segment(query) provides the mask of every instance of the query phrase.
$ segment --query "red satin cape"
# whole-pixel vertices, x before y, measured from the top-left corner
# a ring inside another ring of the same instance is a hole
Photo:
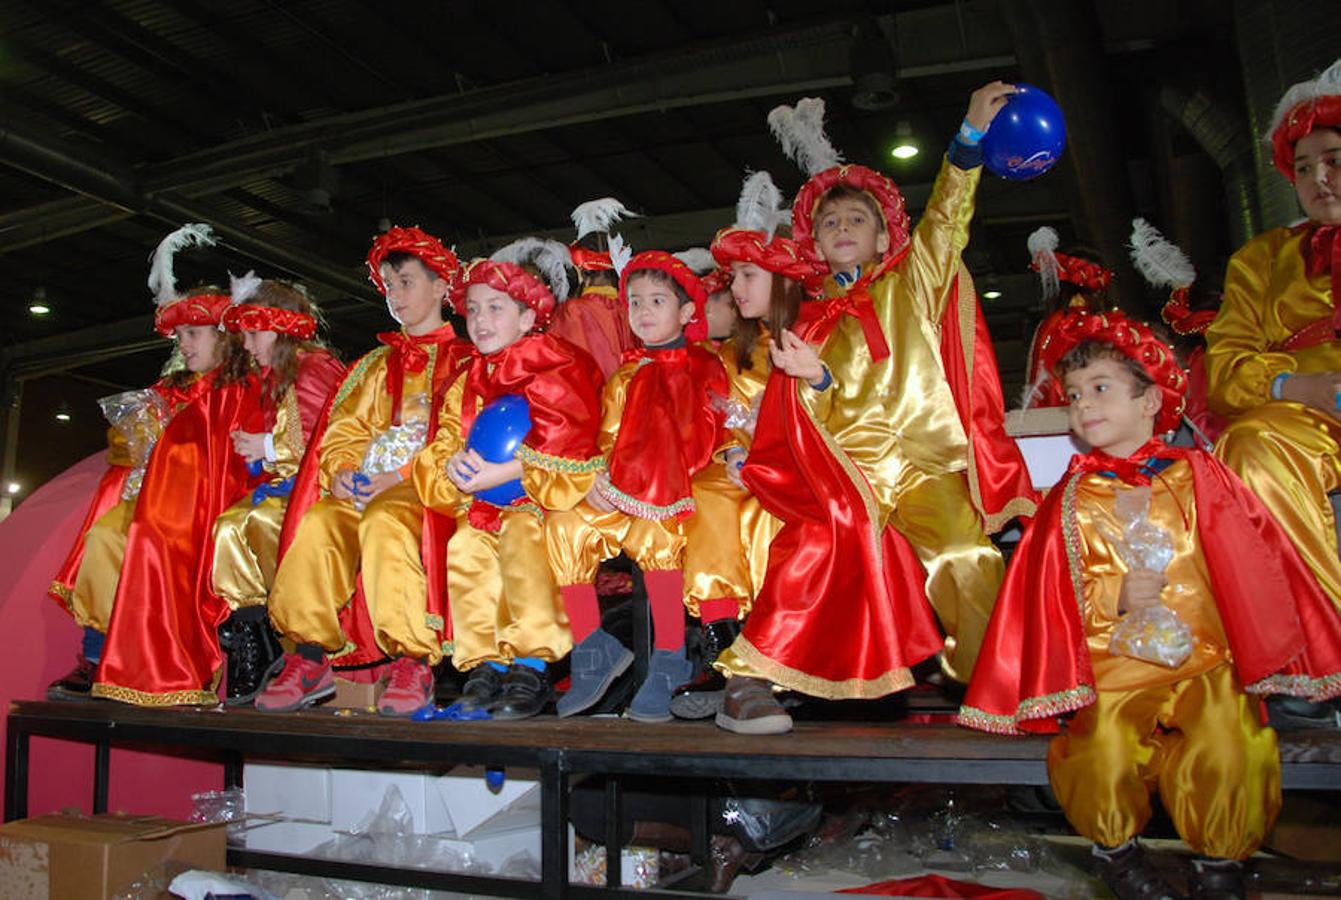
[[[639,365],[629,382],[616,439],[608,460],[608,479],[619,496],[609,498],[616,507],[629,514],[645,518],[682,518],[694,512],[691,485],[692,477],[707,466],[722,439],[723,415],[717,407],[730,395],[725,370],[717,354],[692,344],[672,349],[633,350],[625,354],[625,364]]]
[[[1240,682],[1250,691],[1294,694],[1320,699],[1341,694],[1341,620],[1278,523],[1262,504],[1222,462],[1203,450],[1169,447],[1154,439],[1124,461],[1098,452],[1074,457],[1062,481],[1046,497],[1012,557],[960,715],[961,725],[1005,733],[1057,731],[1057,716],[1093,703],[1095,684],[1085,629],[1068,559],[1067,531],[1072,479],[1089,472],[1116,470],[1129,484],[1135,462],[1155,457],[1187,460],[1192,469],[1199,539],[1207,564],[1212,590]]]
[[[892,526],[881,526],[871,488],[840,447],[814,423],[796,393],[810,388],[775,368],[763,395],[754,441],[743,472],[744,481],[766,509],[785,523],[771,544],[766,578],[741,635],[772,663],[827,682],[880,681],[940,651],[944,641],[924,592],[925,570],[907,542]]]

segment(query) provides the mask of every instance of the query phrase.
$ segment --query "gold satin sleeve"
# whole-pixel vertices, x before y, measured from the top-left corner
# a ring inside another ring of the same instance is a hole
[[[603,388],[601,404],[602,418],[598,440],[598,446],[601,453],[607,460],[614,447],[618,435],[620,423],[626,400],[628,385],[639,367],[637,363],[625,363],[613,372]]]
[[[1051,742],[1047,763],[1050,782],[1069,822],[1082,836],[1105,847],[1115,847],[1142,832],[1151,815],[1151,788],[1155,788],[1177,831],[1196,854],[1227,859],[1244,859],[1257,850],[1270,832],[1281,807],[1279,751],[1275,731],[1258,723],[1258,699],[1246,695],[1228,663],[1173,684],[1144,690],[1099,691],[1095,703],[1076,712],[1064,732]]]
[[[415,457],[411,479],[416,493],[425,507],[446,515],[455,515],[458,509],[471,503],[469,495],[462,493],[446,475],[446,462],[464,447],[464,440],[461,435],[461,420],[460,413],[464,392],[465,377],[457,378],[447,389],[440,405],[435,437]]]
[[[1341,343],[1335,341],[1295,351],[1273,350],[1303,327],[1334,314],[1329,276],[1326,272],[1311,280],[1306,273],[1301,243],[1309,232],[1279,227],[1250,240],[1231,257],[1225,276],[1223,298],[1218,314],[1205,333],[1209,406],[1221,415],[1236,416],[1270,400],[1270,385],[1279,373],[1341,371]]]
[[[528,497],[545,510],[568,510],[573,508],[585,498],[590,490],[597,474],[604,469],[604,460],[577,461],[530,452],[525,448],[517,455],[523,462],[522,485]]]
[[[281,479],[297,475],[306,447],[303,437],[301,417],[294,386],[290,386],[285,392],[276,411],[276,422],[271,432],[275,455],[275,459],[266,463],[266,470]]]
[[[901,300],[909,303],[921,317],[937,328],[949,300],[952,283],[960,269],[963,251],[968,245],[970,224],[974,214],[976,191],[981,177],[982,165],[966,170],[959,168],[944,158],[923,214],[911,233],[909,254],[897,268],[906,284],[906,297],[898,298],[888,293],[872,294],[884,325],[891,326],[899,312],[891,305]]]
[[[1075,508],[1083,562],[1084,620],[1098,691],[1138,690],[1173,683],[1205,672],[1229,660],[1227,642],[1211,590],[1209,574],[1196,530],[1196,519],[1191,466],[1178,460],[1153,479],[1149,519],[1172,535],[1175,556],[1164,572],[1168,582],[1160,597],[1193,631],[1193,651],[1187,660],[1176,670],[1107,651],[1118,618],[1117,607],[1123,577],[1128,569],[1111,537],[1121,534],[1121,527],[1113,512],[1119,480],[1089,474],[1077,482]]]

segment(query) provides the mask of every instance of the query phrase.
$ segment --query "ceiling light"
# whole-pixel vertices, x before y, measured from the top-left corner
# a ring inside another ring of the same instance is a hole
[[[9,482],[6,486],[7,493],[11,495],[15,495],[19,493],[21,489],[21,485],[16,482]]]
[[[920,152],[918,147],[909,143],[900,143],[891,149],[891,156],[902,161],[916,156]]]
[[[890,151],[892,157],[899,160],[907,160],[917,156],[920,150],[914,137],[911,124],[906,120],[901,120],[896,125],[895,130],[894,145]]]
[[[1001,291],[996,289],[991,289],[984,291],[982,295],[985,300],[994,300],[998,299],[1003,295]]]
[[[63,424],[71,422],[72,416],[68,404],[62,402],[58,407],[54,415],[56,421]]]
[[[50,307],[45,304],[35,302],[29,305],[28,310],[31,315],[40,317],[48,315],[51,311]]]

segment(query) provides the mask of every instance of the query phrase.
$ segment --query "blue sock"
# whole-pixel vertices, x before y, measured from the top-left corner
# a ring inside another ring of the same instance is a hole
[[[505,673],[508,667],[504,664],[496,661],[488,661],[484,663],[500,673]]]
[[[538,658],[527,657],[514,658],[513,663],[531,668],[542,673],[546,671],[547,665],[544,661]]]
[[[87,626],[83,629],[82,644],[82,654],[89,663],[99,664],[105,641],[105,635],[93,628]]]

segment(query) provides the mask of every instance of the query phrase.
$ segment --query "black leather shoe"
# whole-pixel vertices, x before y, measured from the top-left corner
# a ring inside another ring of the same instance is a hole
[[[249,705],[266,685],[283,668],[283,648],[270,624],[264,608],[255,608],[259,613],[243,610],[234,613],[220,629],[220,644],[226,651],[228,656],[225,706]]]
[[[1278,694],[1267,697],[1266,704],[1269,725],[1277,731],[1312,730],[1337,730],[1341,714],[1338,709],[1329,703],[1315,703],[1299,697]]]
[[[741,631],[741,623],[735,619],[724,619],[703,626],[701,648],[701,668],[693,679],[677,687],[673,693],[670,708],[672,715],[678,718],[694,720],[713,717],[720,711],[726,686],[726,679],[712,665],[723,651],[732,644]]]
[[[47,695],[48,700],[80,700],[89,699],[97,665],[90,662],[80,652],[77,656],[76,666],[68,673],[48,686]]]
[[[501,698],[489,710],[494,720],[515,720],[529,718],[539,714],[553,698],[553,691],[546,673],[524,665],[513,663],[503,678]]]
[[[499,701],[502,695],[504,675],[488,663],[482,663],[469,671],[458,700],[450,707],[464,713],[470,713],[487,710]]]
[[[1109,851],[1101,850],[1096,846],[1094,850],[1095,867],[1099,875],[1118,900],[1181,900],[1181,896],[1168,884],[1151,862],[1138,842],[1132,841],[1122,848]]]
[[[1239,900],[1246,897],[1246,887],[1242,863],[1236,860],[1216,859],[1199,857],[1192,860],[1193,869],[1189,882],[1190,895],[1191,900]]]

